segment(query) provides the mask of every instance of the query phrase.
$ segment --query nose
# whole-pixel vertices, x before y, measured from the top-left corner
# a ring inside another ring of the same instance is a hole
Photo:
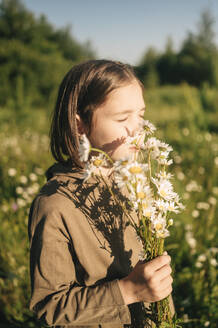
[[[142,118],[141,118],[138,116],[133,116],[130,121],[129,126],[128,124],[127,131],[129,136],[133,136],[138,132],[141,130],[142,124]]]

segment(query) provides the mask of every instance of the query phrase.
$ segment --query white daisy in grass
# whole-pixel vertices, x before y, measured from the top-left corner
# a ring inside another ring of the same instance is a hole
[[[130,175],[141,178],[142,179],[143,179],[142,175],[146,174],[146,173],[148,170],[148,164],[143,164],[139,163],[136,161],[133,162],[126,165],[128,166],[124,167],[126,168],[124,169],[128,171]]]
[[[144,216],[150,219],[151,220],[153,220],[156,216],[156,208],[151,204],[154,202],[144,201],[143,201],[141,205],[143,216]]]
[[[137,133],[134,136],[130,136],[126,137],[125,142],[125,144],[136,147],[138,149],[142,148],[144,145],[145,134],[144,131],[141,131]]]
[[[91,176],[93,172],[94,174],[95,168],[95,167],[89,163],[86,163],[84,169],[84,171],[82,177],[84,182],[87,181]]]
[[[165,179],[170,180],[174,175],[170,173],[168,173],[164,170],[159,171],[161,172],[155,174],[156,177],[160,179]]]
[[[167,223],[165,218],[159,213],[158,216],[151,220],[151,229],[153,233],[157,233],[158,231],[158,233],[163,232],[166,228]]]
[[[160,180],[153,178],[151,178],[151,181],[156,185],[158,194],[164,199],[168,201],[169,201],[175,198],[178,195],[173,191],[173,187],[170,181],[166,179],[160,179]]]
[[[167,210],[175,213],[179,213],[180,211],[180,209],[178,205],[176,205],[174,201],[169,201]]]
[[[130,173],[129,175],[127,171],[127,174],[125,171],[121,174],[120,174],[117,172],[115,172],[114,177],[115,182],[118,186],[120,188],[125,187],[123,186],[127,185],[130,180]]]
[[[173,160],[172,159],[168,160],[168,158],[169,152],[167,151],[161,151],[157,157],[158,158],[156,158],[159,164],[163,165],[167,165],[167,166],[172,164],[173,162]]]
[[[147,184],[147,179],[146,176],[144,181],[140,180],[137,179],[135,184],[130,184],[129,188],[130,194],[130,198],[132,202],[140,203],[147,200],[152,198],[152,191],[148,183]]]
[[[160,151],[164,151],[171,152],[173,149],[170,145],[161,141],[160,142],[159,146],[160,150]]]
[[[79,153],[79,157],[82,162],[86,162],[88,160],[89,154],[91,147],[90,143],[88,139],[84,133],[80,138],[80,142],[78,151]]]
[[[155,205],[158,210],[163,212],[166,213],[168,209],[169,205],[170,204],[163,199],[159,199],[154,201]]]
[[[170,234],[167,228],[166,227],[167,224],[165,218],[164,218],[159,215],[159,216],[151,221],[151,228],[152,232],[156,235],[157,238],[165,238],[169,236]]]
[[[100,154],[97,156],[92,156],[90,160],[90,164],[97,168],[99,168],[103,166],[107,166],[107,164],[108,164],[104,154]]]
[[[153,132],[157,129],[156,128],[151,122],[147,120],[143,120],[142,125],[146,135],[150,135],[154,133]]]
[[[155,152],[159,153],[159,147],[161,143],[160,140],[154,137],[150,137],[152,138],[148,138],[145,144],[145,148],[146,150],[157,151]]]
[[[88,180],[91,176],[93,173],[97,173],[99,168],[107,166],[108,163],[104,155],[105,154],[100,154],[97,156],[92,156],[89,162],[86,163],[84,169],[83,177],[84,181]]]

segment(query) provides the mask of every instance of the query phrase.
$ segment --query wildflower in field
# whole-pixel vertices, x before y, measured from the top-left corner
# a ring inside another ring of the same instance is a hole
[[[82,162],[86,162],[88,159],[91,146],[89,141],[85,134],[83,134],[80,138],[79,151],[78,149],[79,155],[79,157]]]
[[[210,261],[210,264],[215,267],[218,265],[218,263],[216,259],[214,258],[213,257]]]
[[[195,250],[196,246],[197,243],[195,238],[194,238],[191,230],[190,230],[186,232],[185,235],[186,240],[188,244],[192,250],[192,254]]]
[[[19,180],[22,184],[26,184],[28,180],[26,176],[22,175],[21,175],[19,179]]]
[[[196,206],[198,208],[196,209],[202,210],[200,209],[207,210],[211,207],[210,206],[208,203],[204,202],[198,202]]]
[[[152,153],[151,154],[153,158],[156,158],[159,154],[159,148],[161,141],[154,137],[150,137],[152,138],[148,138],[145,144],[144,149],[146,150],[150,150]]]
[[[198,268],[202,268],[203,267],[203,263],[202,262],[198,262],[198,260],[195,264],[195,267]]]
[[[168,209],[169,203],[167,202],[163,199],[158,199],[154,201],[155,205],[156,206],[158,210],[163,211],[165,213],[166,213]]]
[[[190,133],[189,129],[188,128],[184,128],[183,127],[182,132],[184,136],[188,136]]]
[[[181,171],[177,173],[177,178],[182,181],[183,179],[184,181],[185,176],[183,172],[181,172]]]
[[[200,214],[198,210],[193,210],[192,212],[192,216],[193,218],[197,218],[199,215]]]
[[[214,205],[216,205],[217,201],[218,200],[214,197],[210,196],[208,199],[209,204]]]
[[[214,158],[215,167],[216,165],[218,168],[218,156]]]
[[[182,161],[182,160],[181,156],[177,155],[175,155],[174,158],[174,160],[176,164],[180,164]]]
[[[205,172],[205,168],[203,167],[199,167],[198,171],[199,173],[199,174],[203,175]]]
[[[18,207],[24,207],[26,204],[25,200],[21,198],[19,198],[18,197],[17,202]]]
[[[42,168],[38,167],[37,166],[34,170],[36,174],[41,175],[43,175],[44,172]]]
[[[9,168],[8,171],[8,175],[12,177],[16,175],[17,171],[15,168]]]
[[[164,151],[160,152],[157,158],[157,162],[161,165],[165,165],[167,166],[172,164],[173,163],[172,159],[168,160],[167,160],[169,153],[168,151]]]
[[[11,207],[13,211],[17,211],[18,209],[18,205],[16,203],[12,203]]]
[[[206,321],[204,324],[205,327],[208,327],[210,325],[210,321]]]
[[[156,234],[157,238],[165,238],[169,236],[169,232],[166,228],[166,219],[159,214],[158,216],[151,221],[151,228],[152,232]]]
[[[132,146],[133,146],[137,149],[143,148],[144,144],[143,142],[145,137],[145,134],[141,132],[138,133],[133,136],[130,136],[126,137],[125,142],[125,144]]]
[[[168,227],[173,225],[174,222],[173,219],[169,219],[168,222]]]
[[[33,183],[32,187],[36,193],[39,189],[40,185],[36,182],[34,183]]]
[[[93,165],[89,164],[91,163],[86,163],[84,168],[84,172],[82,177],[84,182],[88,180],[91,176],[94,171],[94,169]]]
[[[168,174],[165,170],[161,170],[161,171],[155,174],[156,177],[160,179],[164,179],[169,180],[173,177],[173,174],[169,173]]]
[[[36,174],[34,173],[30,173],[29,176],[30,180],[33,181],[37,181],[38,178]]]
[[[169,180],[165,179],[159,179],[151,178],[151,181],[156,185],[158,193],[162,198],[169,201],[175,198],[177,194],[173,191],[173,187]]]
[[[9,207],[7,204],[3,204],[1,207],[2,211],[4,212],[8,212],[9,208]]]
[[[143,120],[142,125],[146,135],[150,135],[154,133],[153,132],[157,129],[156,128],[151,122],[147,120]]]
[[[212,188],[212,191],[214,195],[218,195],[218,187],[216,186]]]
[[[200,185],[199,186],[195,180],[191,180],[186,186],[186,191],[191,192],[196,192],[194,191],[199,192],[203,191],[202,190],[202,187]]]
[[[197,261],[201,262],[205,262],[207,258],[206,255],[207,254],[202,254],[198,256]]]
[[[205,140],[209,142],[212,140],[212,135],[208,132],[206,132],[205,135]]]
[[[217,254],[218,252],[218,248],[214,247],[210,247],[212,248],[209,248],[209,251],[213,254]]]
[[[18,194],[22,194],[24,190],[22,187],[18,186],[16,189],[16,193]]]
[[[186,191],[183,195],[183,197],[185,200],[190,199],[190,194],[187,192]]]

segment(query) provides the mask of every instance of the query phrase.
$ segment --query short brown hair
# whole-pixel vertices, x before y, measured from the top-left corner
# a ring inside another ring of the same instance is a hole
[[[103,103],[110,92],[124,85],[133,80],[137,80],[143,90],[143,85],[142,84],[135,75],[133,69],[128,64],[124,64],[118,61],[114,61],[102,59],[103,60],[90,60],[74,66],[65,76],[59,88],[57,100],[53,115],[50,131],[50,146],[52,154],[56,161],[65,164],[69,162],[83,168],[83,164],[79,159],[78,153],[79,141],[76,118],[76,114],[78,114],[90,133],[93,113],[96,108]]]

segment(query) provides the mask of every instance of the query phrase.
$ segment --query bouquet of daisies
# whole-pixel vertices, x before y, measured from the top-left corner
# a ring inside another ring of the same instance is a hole
[[[92,148],[86,136],[82,135],[79,151],[80,159],[85,162],[84,177],[85,181],[92,175],[98,173],[106,184],[112,196],[122,207],[123,211],[127,213],[127,209],[119,200],[110,187],[105,181],[100,168],[109,167],[113,170],[114,181],[121,190],[125,188],[128,192],[129,206],[137,213],[138,223],[131,219],[131,216],[127,215],[130,223],[134,228],[136,232],[137,238],[143,245],[143,251],[139,256],[139,260],[148,261],[164,253],[164,239],[169,236],[169,227],[173,225],[172,213],[179,213],[184,207],[180,200],[179,195],[174,191],[172,183],[172,174],[168,173],[168,167],[173,163],[172,159],[168,159],[172,147],[156,138],[151,136],[156,129],[148,120],[144,121],[141,131],[132,137],[127,137],[125,141],[128,145],[135,147],[137,151],[133,156],[119,160],[114,162],[106,153],[98,149]],[[161,328],[166,327],[179,327],[171,314],[169,304],[169,296],[163,300],[151,304],[149,311],[153,327],[157,327]],[[91,156],[89,160],[89,154],[94,151],[99,153],[98,156]]]

